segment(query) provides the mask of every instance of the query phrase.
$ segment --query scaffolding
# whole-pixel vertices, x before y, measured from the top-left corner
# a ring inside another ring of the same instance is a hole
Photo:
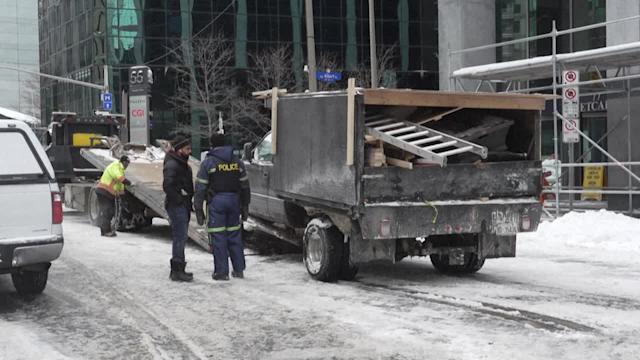
[[[640,183],[640,177],[634,173],[632,167],[640,165],[640,162],[632,162],[631,133],[631,94],[640,91],[638,87],[632,89],[631,80],[640,79],[640,41],[577,52],[558,53],[558,37],[599,28],[618,23],[635,22],[640,21],[640,15],[625,18],[564,30],[558,30],[553,20],[551,32],[540,35],[465,49],[448,51],[450,90],[456,90],[480,92],[484,87],[493,92],[526,93],[549,91],[553,94],[548,100],[552,102],[554,159],[560,159],[559,149],[558,120],[562,121],[567,128],[576,132],[591,145],[589,152],[595,148],[608,158],[609,162],[593,163],[576,162],[573,152],[574,144],[568,144],[570,162],[561,164],[555,160],[556,174],[560,174],[557,181],[558,186],[543,191],[555,193],[555,216],[560,216],[560,195],[569,195],[569,211],[574,209],[574,194],[592,193],[610,195],[619,194],[628,195],[628,213],[633,216],[633,195],[640,194],[640,188],[633,186],[635,181]],[[627,105],[626,114],[620,121],[626,121],[627,129],[626,149],[627,161],[620,161],[599,145],[614,129],[608,130],[604,136],[595,141],[565,119],[558,109],[558,92],[568,86],[576,86],[580,88],[579,97],[615,94],[626,94]],[[452,57],[484,50],[489,50],[522,43],[527,43],[551,38],[551,55],[463,68],[452,70]],[[588,166],[618,167],[627,174],[627,186],[622,188],[611,188],[604,185],[601,190],[595,189],[575,188],[574,168]],[[582,72],[591,72],[596,74],[596,80],[579,81],[569,85],[560,83],[557,78],[566,70],[576,70]],[[533,87],[529,86],[531,81],[551,79],[551,85]],[[569,179],[567,188],[563,186],[561,179],[566,175],[560,170],[566,170]],[[585,88],[591,85],[601,85],[599,89]],[[611,83],[623,84],[617,87],[607,87]],[[467,89],[470,83],[474,85],[472,90]]]

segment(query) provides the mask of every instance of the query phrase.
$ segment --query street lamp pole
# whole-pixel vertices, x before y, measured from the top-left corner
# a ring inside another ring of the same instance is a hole
[[[371,76],[371,88],[378,88],[378,71],[376,49],[375,21],[374,0],[368,0],[369,10],[369,26],[370,48]]]
[[[314,37],[314,22],[313,7],[312,0],[305,0],[305,11],[307,39],[307,49],[308,65],[309,87],[309,91],[313,92],[317,91],[316,68],[315,40]]]

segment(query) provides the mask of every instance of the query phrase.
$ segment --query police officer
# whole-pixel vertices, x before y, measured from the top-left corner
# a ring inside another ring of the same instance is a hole
[[[101,236],[109,237],[113,237],[117,235],[110,225],[115,214],[115,204],[116,198],[124,194],[125,185],[131,185],[131,182],[125,178],[125,170],[128,166],[130,162],[129,158],[124,154],[119,160],[115,160],[104,170],[102,175],[96,188],[96,192],[99,208],[99,226],[101,230]]]
[[[224,135],[220,134],[213,134],[210,138],[211,149],[207,154],[201,165],[196,179],[195,208],[197,219],[200,225],[204,224],[203,202],[207,200],[208,218],[208,224],[207,229],[214,256],[214,272],[211,277],[215,280],[229,280],[229,257],[233,267],[232,275],[237,278],[243,278],[245,267],[244,249],[241,234],[241,219],[246,219],[250,200],[250,187],[243,163],[233,153],[232,146],[225,146]]]

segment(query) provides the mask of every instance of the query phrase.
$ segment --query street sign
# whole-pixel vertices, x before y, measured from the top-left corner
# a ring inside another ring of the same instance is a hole
[[[105,92],[101,94],[102,106],[103,110],[107,111],[111,111],[113,108],[113,98],[112,93],[108,92]]]
[[[316,72],[316,76],[317,80],[329,83],[333,83],[342,80],[342,76],[341,72]]]
[[[579,72],[575,70],[570,70],[562,72],[563,84],[570,86],[568,86],[563,88],[562,111],[564,119],[562,128],[563,134],[563,143],[575,143],[579,142],[580,135],[576,129],[580,129],[580,111],[579,90],[579,86],[571,86],[579,82]]]

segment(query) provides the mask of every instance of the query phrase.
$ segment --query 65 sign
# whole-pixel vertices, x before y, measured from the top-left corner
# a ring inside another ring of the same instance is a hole
[[[129,69],[129,95],[146,95],[150,93],[153,82],[153,74],[151,70],[148,66],[134,66]]]

